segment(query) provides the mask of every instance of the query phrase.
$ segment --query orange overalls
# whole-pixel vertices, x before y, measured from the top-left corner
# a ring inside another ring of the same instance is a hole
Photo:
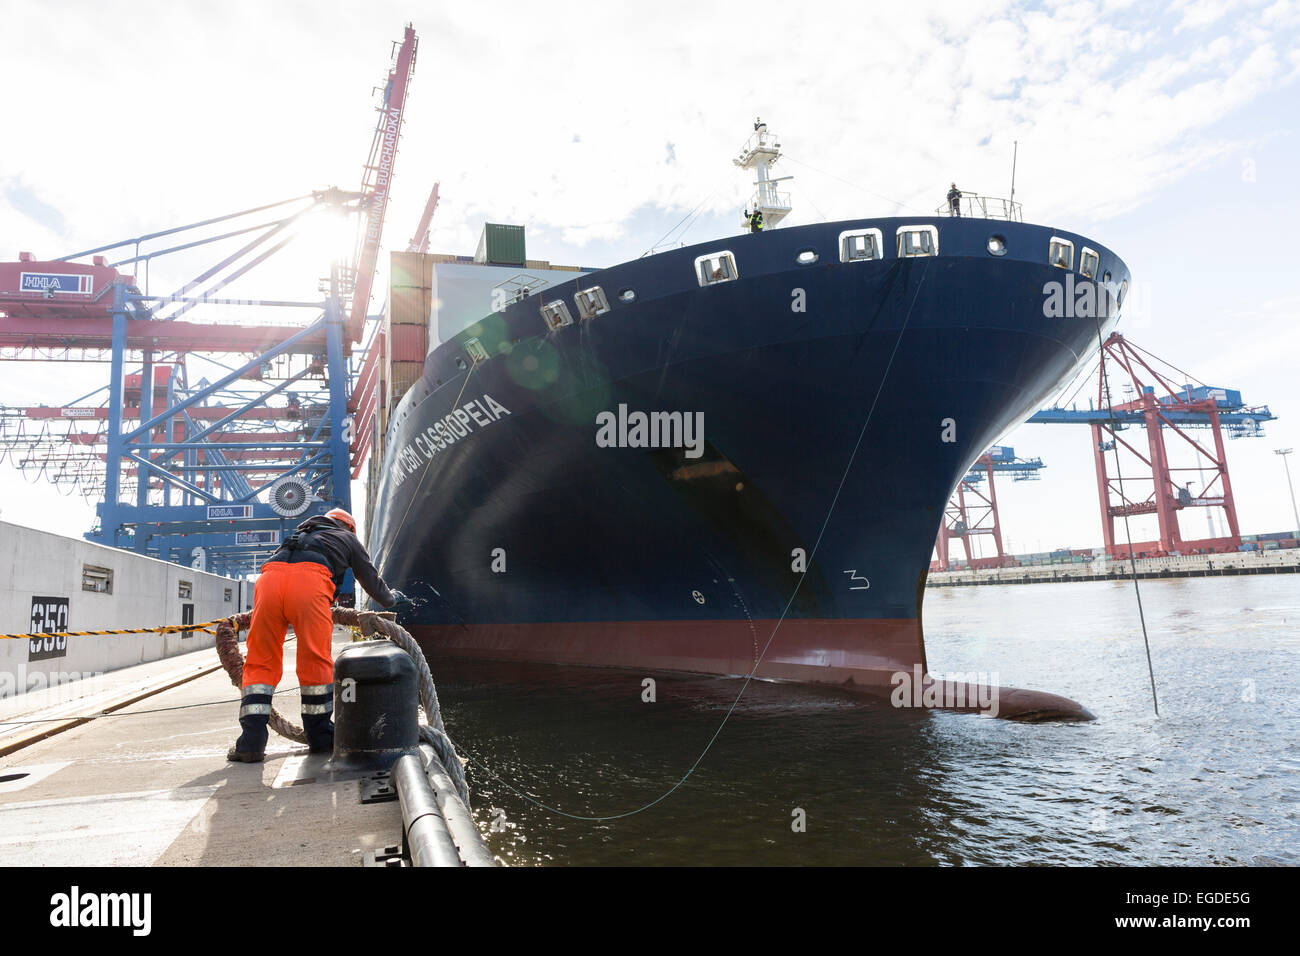
[[[325,565],[313,562],[292,563],[273,561],[263,565],[261,575],[255,585],[254,604],[247,641],[247,653],[242,682],[244,688],[254,685],[266,685],[273,689],[281,680],[283,669],[283,645],[287,629],[292,626],[297,638],[296,673],[301,687],[312,688],[333,684],[333,662],[331,647],[333,627],[331,609],[335,587],[330,571]]]

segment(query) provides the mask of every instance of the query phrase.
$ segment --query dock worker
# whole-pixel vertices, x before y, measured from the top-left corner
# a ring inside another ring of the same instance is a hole
[[[296,672],[300,686],[303,726],[311,752],[332,752],[334,734],[333,713],[332,602],[349,568],[357,581],[385,609],[409,602],[405,595],[386,586],[355,533],[356,521],[347,511],[337,508],[305,520],[263,566],[256,584],[243,678],[239,722],[243,731],[226,756],[231,761],[260,762],[264,759],[272,697],[282,675],[283,642],[290,625],[298,638]]]
[[[950,207],[951,214],[956,217],[960,217],[960,201],[962,197],[962,193],[956,186],[954,181],[947,195],[947,200]]]

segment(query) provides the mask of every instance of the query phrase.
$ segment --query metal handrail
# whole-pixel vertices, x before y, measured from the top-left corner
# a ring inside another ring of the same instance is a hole
[[[1023,222],[1022,204],[1009,199],[986,196],[964,191],[959,201],[960,216],[971,218],[998,219],[1010,221]],[[950,204],[946,201],[935,210],[936,215],[953,217],[954,213]]]

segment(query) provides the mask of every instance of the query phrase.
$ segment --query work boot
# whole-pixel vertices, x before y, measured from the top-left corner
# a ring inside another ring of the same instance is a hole
[[[270,685],[252,684],[244,687],[239,716],[242,733],[226,755],[229,761],[252,763],[263,761],[268,738],[268,725],[274,688]]]
[[[333,710],[333,684],[324,685],[302,685],[300,689],[302,697],[302,719],[309,749],[312,753],[332,753],[334,737]]]

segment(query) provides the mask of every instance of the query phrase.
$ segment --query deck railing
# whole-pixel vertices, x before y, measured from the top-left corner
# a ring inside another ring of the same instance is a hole
[[[972,218],[996,219],[1023,222],[1022,204],[1008,199],[986,196],[965,192],[959,201],[960,216]],[[950,203],[946,201],[934,211],[938,216],[954,216],[955,214]]]

